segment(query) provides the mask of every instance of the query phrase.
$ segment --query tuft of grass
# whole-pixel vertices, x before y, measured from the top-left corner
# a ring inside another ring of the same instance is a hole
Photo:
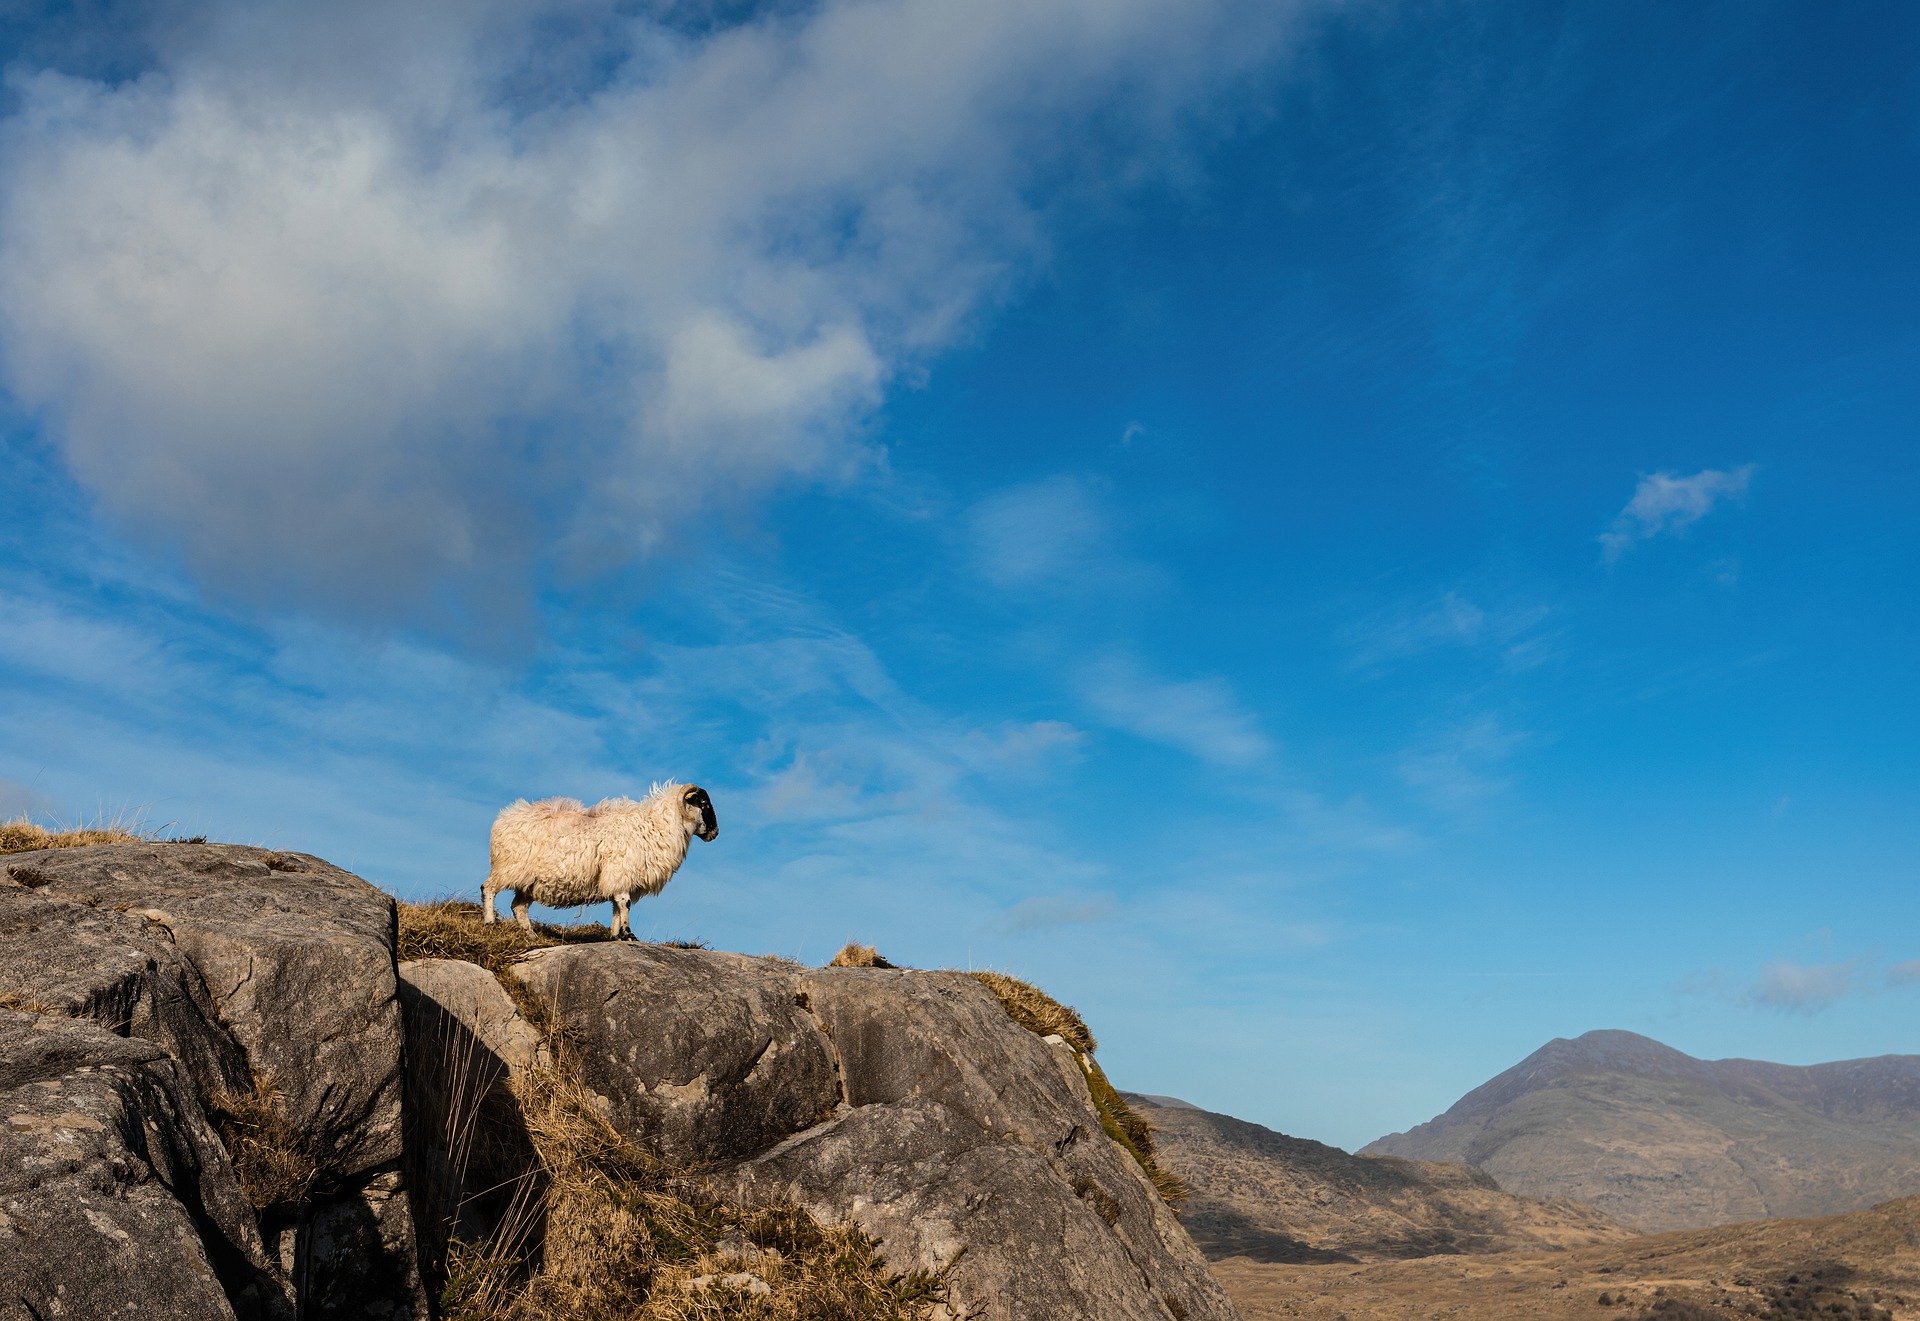
[[[209,1109],[226,1147],[242,1189],[258,1211],[296,1206],[308,1198],[318,1180],[319,1165],[306,1133],[287,1120],[280,1105],[281,1096],[268,1076],[256,1076],[251,1093],[224,1092],[213,1097]]]
[[[105,820],[92,825],[50,830],[21,817],[0,823],[0,855],[90,845],[149,841],[153,837],[140,821],[121,819]]]
[[[405,960],[429,958],[454,959],[475,963],[501,977],[510,966],[532,950],[568,944],[605,942],[608,938],[606,927],[598,924],[560,925],[535,922],[530,932],[511,919],[485,924],[480,904],[448,898],[418,904],[398,902],[398,959]]]
[[[874,946],[849,941],[833,958],[827,966],[839,967],[893,969],[897,966],[880,955]]]
[[[0,991],[0,1009],[45,1015],[60,1015],[65,1012],[61,1007],[42,1000],[30,994]]]
[[[1039,1036],[1060,1036],[1074,1051],[1084,1073],[1103,1131],[1134,1158],[1164,1201],[1176,1207],[1190,1195],[1185,1183],[1157,1165],[1152,1125],[1131,1109],[1111,1084],[1094,1057],[1098,1044],[1080,1014],[1031,984],[999,972],[978,970],[968,973],[994,993],[1010,1017]]]
[[[23,815],[0,823],[0,855],[43,850],[123,843],[180,843],[203,844],[207,842],[205,835],[188,838],[164,837],[161,832],[167,827],[148,827],[144,813],[122,812],[109,816],[103,814],[90,823],[38,825]]]
[[[828,1227],[792,1203],[751,1210],[703,1199],[689,1174],[629,1142],[604,1116],[580,1077],[573,1045],[544,1011],[528,1015],[547,1039],[550,1061],[508,1081],[534,1165],[513,1187],[510,1203],[479,1242],[449,1238],[429,1268],[440,1317],[455,1321],[922,1321],[946,1298],[945,1273],[889,1272],[875,1242],[851,1221]],[[505,970],[528,950],[606,936],[603,928],[539,927],[531,934],[513,924],[482,924],[478,904],[445,901],[423,905],[400,904],[400,958],[463,958],[490,968],[526,1011],[525,993]],[[465,1171],[474,1161],[469,1144],[487,1139],[472,1107],[449,1106],[444,1140],[454,1169]],[[433,1056],[449,1077],[409,1083],[454,1098],[475,1092],[479,1081],[451,1073],[471,1066],[456,1049]],[[749,1270],[769,1286],[759,1295],[725,1286],[724,1276]],[[745,1262],[729,1249],[742,1241],[753,1246]],[[459,1208],[450,1208],[441,1223],[457,1221]]]
[[[1063,1005],[1035,986],[1005,974],[986,970],[976,970],[968,974],[992,991],[1015,1021],[1040,1036],[1059,1035],[1080,1054],[1091,1055],[1097,1051],[1096,1040],[1082,1017],[1072,1007]]]

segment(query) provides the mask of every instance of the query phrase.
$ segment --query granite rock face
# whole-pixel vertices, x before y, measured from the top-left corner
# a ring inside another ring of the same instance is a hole
[[[534,1177],[537,1160],[512,1083],[519,1074],[551,1062],[547,1046],[491,972],[473,963],[447,959],[424,959],[399,963],[400,994],[409,1044],[408,1155],[412,1199],[423,1255],[437,1264],[451,1235],[473,1243],[483,1241],[513,1204],[522,1180]]]
[[[124,1038],[82,1019],[0,1010],[0,1318],[134,1316],[146,1321],[202,1321],[292,1316],[292,1309],[271,1269],[248,1202],[182,1064],[153,1042]]]
[[[142,914],[67,902],[49,902],[49,895],[16,882],[0,889],[0,999],[70,1017],[90,1019],[111,1031],[155,1042],[186,1066],[201,1096],[248,1092],[251,1086],[245,1055],[224,1026],[196,968],[177,948],[169,931]],[[36,880],[42,873],[27,867],[14,867]],[[13,878],[2,867],[0,877]]]
[[[364,881],[313,857],[228,845],[138,843],[15,854],[0,860],[0,1004],[60,1017],[90,1020],[111,1035],[145,1039],[179,1062],[202,1111],[218,1111],[232,1099],[264,1091],[314,1167],[313,1196],[297,1206],[263,1208],[260,1225],[268,1259],[305,1317],[426,1316],[406,1198],[395,1194],[401,1153],[404,1032],[396,990],[393,901]]]
[[[871,969],[802,970],[774,961],[705,951],[611,943],[537,951],[518,972],[578,1042],[586,1078],[618,1126],[642,1146],[708,1163],[705,1178],[716,1194],[750,1203],[789,1198],[829,1223],[851,1216],[878,1239],[891,1269],[951,1270],[952,1315],[996,1321],[1170,1321],[1225,1321],[1236,1314],[1200,1254],[1129,1155],[1103,1133],[1080,1065],[1070,1048],[1045,1041],[1011,1021],[989,990],[963,974]]]
[[[578,1039],[582,1080],[607,1102],[609,1117],[626,1132],[645,1136],[646,1146],[677,1162],[703,1162],[751,1155],[826,1118],[841,1099],[832,1050],[806,1009],[795,977],[782,965],[741,955],[612,941],[537,950],[514,969],[516,975]]]
[[[125,913],[158,928],[196,971],[212,1006],[256,1077],[270,1076],[291,1124],[314,1137],[326,1175],[347,1179],[400,1157],[403,1032],[396,995],[393,901],[363,880],[313,857],[228,845],[126,844],[13,855],[3,870],[40,877],[31,892],[37,899]]]

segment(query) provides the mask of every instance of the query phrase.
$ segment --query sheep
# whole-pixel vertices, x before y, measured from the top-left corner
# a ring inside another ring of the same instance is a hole
[[[590,808],[573,799],[520,800],[499,812],[490,835],[491,870],[483,886],[484,922],[497,922],[496,901],[500,890],[512,890],[514,919],[531,931],[530,902],[565,908],[606,900],[612,901],[611,939],[632,938],[628,909],[634,898],[659,894],[684,860],[694,834],[710,842],[718,836],[717,820],[708,794],[697,785],[655,784],[646,799],[608,798]]]

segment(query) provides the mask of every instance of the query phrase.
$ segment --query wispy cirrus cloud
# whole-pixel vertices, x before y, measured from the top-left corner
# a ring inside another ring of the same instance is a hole
[[[1641,477],[1633,495],[1608,530],[1599,537],[1605,562],[1613,563],[1639,542],[1685,529],[1713,511],[1722,501],[1744,499],[1757,465],[1749,464],[1727,470],[1707,469],[1687,477],[1665,471]]]
[[[1225,766],[1250,767],[1269,760],[1274,745],[1225,680],[1215,677],[1176,681],[1159,677],[1128,658],[1111,656],[1086,668],[1080,676],[1080,695],[1105,723],[1150,741],[1188,753],[1204,761]]]
[[[1355,669],[1371,670],[1432,652],[1459,649],[1489,649],[1510,669],[1529,669],[1550,654],[1551,640],[1541,630],[1553,612],[1545,603],[1509,600],[1489,602],[1462,588],[1450,588],[1436,596],[1414,597],[1371,612],[1342,629],[1342,639],[1350,651],[1350,663]]]
[[[1475,717],[1435,730],[1429,737],[1402,753],[1397,766],[1402,780],[1431,807],[1443,812],[1456,814],[1468,812],[1501,793],[1508,785],[1499,769],[1532,737],[1527,732],[1512,728],[1491,714]]]

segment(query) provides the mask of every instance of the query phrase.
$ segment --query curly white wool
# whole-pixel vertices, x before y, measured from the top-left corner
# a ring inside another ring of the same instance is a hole
[[[495,903],[501,890],[512,891],[514,919],[531,929],[528,906],[535,901],[556,908],[608,901],[614,906],[610,929],[613,938],[630,935],[629,907],[634,899],[659,893],[683,862],[694,834],[708,841],[718,836],[717,821],[705,790],[670,782],[654,785],[645,799],[609,798],[589,808],[576,799],[520,800],[499,812],[490,837],[491,870],[483,888],[484,921],[497,921]]]

